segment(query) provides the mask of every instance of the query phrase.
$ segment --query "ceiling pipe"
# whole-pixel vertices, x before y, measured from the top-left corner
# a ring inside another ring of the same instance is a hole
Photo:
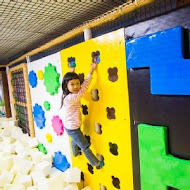
[[[86,41],[92,38],[92,34],[91,29],[87,28],[85,29],[84,30],[84,40]]]
[[[153,0],[131,0],[99,16],[92,20],[86,22],[85,21],[83,25],[77,27],[62,35],[43,45],[42,46],[31,51],[12,61],[7,65],[0,66],[0,67],[9,66],[10,66],[16,63],[25,59],[26,59],[26,56],[31,56],[48,49],[61,43],[79,34],[83,33],[84,30],[99,26],[105,23],[112,21],[121,16],[125,14],[133,11],[136,9],[151,3],[155,1]]]

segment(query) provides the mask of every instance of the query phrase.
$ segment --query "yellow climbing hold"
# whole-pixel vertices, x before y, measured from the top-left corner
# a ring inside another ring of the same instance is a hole
[[[43,71],[41,70],[39,70],[37,74],[39,79],[39,80],[43,80]]]
[[[52,142],[52,138],[51,134],[47,133],[46,136],[46,138],[47,142],[51,143]]]

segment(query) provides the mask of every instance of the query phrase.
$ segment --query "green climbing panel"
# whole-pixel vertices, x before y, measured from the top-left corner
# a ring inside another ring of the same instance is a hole
[[[138,127],[139,144],[140,164],[141,186],[141,190],[168,190],[168,186],[176,188],[180,190],[190,190],[190,160],[185,160],[177,158],[168,153],[167,140],[167,128],[162,126],[153,126],[144,124],[140,124]]]

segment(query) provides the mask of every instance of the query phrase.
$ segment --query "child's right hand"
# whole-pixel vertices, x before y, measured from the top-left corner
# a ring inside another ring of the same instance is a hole
[[[92,69],[94,70],[97,66],[97,64],[96,63],[92,63],[91,66]]]

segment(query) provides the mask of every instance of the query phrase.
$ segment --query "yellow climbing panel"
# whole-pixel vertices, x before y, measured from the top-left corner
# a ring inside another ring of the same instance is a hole
[[[124,28],[104,35],[76,45],[61,51],[61,58],[63,75],[69,71],[68,64],[68,57],[75,57],[76,67],[76,74],[82,74],[83,72],[86,78],[92,62],[92,52],[100,51],[100,62],[96,70],[93,75],[93,79],[89,89],[82,100],[82,104],[85,110],[85,116],[83,113],[83,119],[82,132],[89,138],[90,136],[91,148],[95,155],[99,154],[99,157],[104,159],[105,165],[102,169],[98,170],[94,167],[90,166],[88,161],[83,154],[80,156],[71,158],[73,166],[78,166],[84,174],[84,185],[89,185],[94,190],[103,189],[107,188],[109,190],[119,189],[124,190],[133,190],[132,158],[129,107],[128,88],[126,66],[125,51]]]

